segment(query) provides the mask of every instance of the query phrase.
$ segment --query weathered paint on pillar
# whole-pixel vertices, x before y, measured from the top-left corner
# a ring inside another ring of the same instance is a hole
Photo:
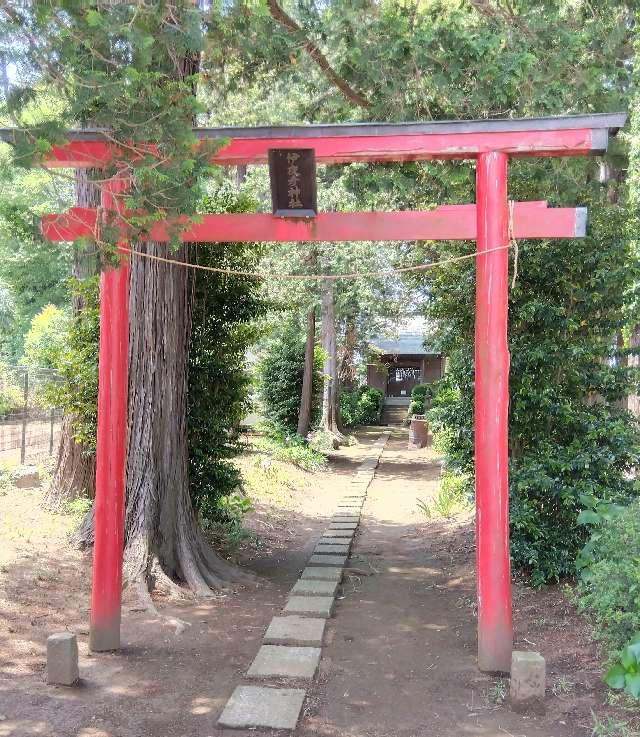
[[[509,545],[508,454],[509,356],[507,338],[508,306],[508,248],[481,255],[483,251],[509,244],[507,185],[508,156],[497,151],[480,154],[477,161],[477,251],[475,350],[475,458],[476,480],[476,548],[478,600],[478,665],[481,670],[489,672],[509,672],[513,639]]]
[[[102,270],[100,285],[100,322],[98,412],[96,464],[95,531],[89,648],[94,651],[117,650],[120,646],[120,632],[126,460],[127,448],[128,349],[129,320],[128,315],[128,298],[129,268],[124,259],[118,267]],[[126,180],[116,179],[105,184],[102,192],[101,203],[104,209],[116,209],[113,193],[125,189]]]

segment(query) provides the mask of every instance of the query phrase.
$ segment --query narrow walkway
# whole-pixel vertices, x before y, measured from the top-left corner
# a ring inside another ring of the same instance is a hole
[[[518,716],[503,701],[506,682],[480,673],[476,666],[476,625],[472,538],[468,526],[460,528],[443,520],[427,520],[417,507],[417,498],[434,497],[439,486],[440,464],[433,450],[407,451],[407,431],[396,428],[384,451],[364,505],[362,521],[333,620],[329,620],[319,678],[308,700],[307,716],[296,733],[305,737],[324,735],[363,737],[562,737],[585,733],[572,726],[545,723],[544,717]]]

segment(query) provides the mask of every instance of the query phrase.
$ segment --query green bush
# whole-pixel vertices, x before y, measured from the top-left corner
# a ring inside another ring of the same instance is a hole
[[[305,337],[299,325],[297,317],[291,317],[267,345],[264,356],[258,366],[259,395],[264,406],[265,422],[271,433],[283,436],[297,434],[297,429],[304,371]],[[320,349],[316,349],[314,357],[314,375],[313,379],[311,424],[312,428],[319,420],[320,402],[322,387],[322,358]]]
[[[382,405],[383,395],[382,391],[374,388],[364,386],[352,391],[343,391],[340,396],[340,410],[342,423],[347,427],[353,427],[357,425],[372,425],[378,423]]]
[[[420,384],[414,387],[411,392],[411,401],[409,407],[409,415],[423,415],[430,405],[432,400],[436,393],[437,388],[437,384],[435,383],[424,384]]]
[[[251,379],[246,369],[246,350],[258,337],[257,318],[263,315],[266,309],[256,278],[225,275],[199,270],[194,272],[192,328],[189,350],[188,397],[188,432],[190,493],[196,510],[205,527],[225,525],[231,539],[238,536],[239,521],[245,502],[238,490],[241,484],[240,472],[230,461],[244,449],[239,436],[240,424],[248,411]],[[208,245],[193,247],[194,259],[200,265],[236,270],[254,270],[260,255],[260,248],[254,244],[227,243],[222,247],[213,249]],[[254,203],[230,187],[224,186],[200,204],[204,212],[242,212],[253,209]]]
[[[640,631],[640,502],[636,502],[623,509],[615,508],[602,510],[600,506],[585,510],[578,519],[592,530],[591,538],[579,558],[581,574],[576,593],[579,608],[587,614],[593,625],[595,639],[601,642],[610,650],[619,651]]]

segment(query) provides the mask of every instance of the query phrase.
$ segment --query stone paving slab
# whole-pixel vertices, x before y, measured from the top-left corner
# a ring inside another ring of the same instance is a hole
[[[325,625],[325,619],[294,616],[279,616],[272,619],[263,638],[265,644],[283,645],[294,644],[321,646]]]
[[[318,543],[314,549],[313,553],[314,555],[331,554],[347,554],[349,551],[349,545],[329,544],[322,543]]]
[[[284,608],[284,613],[307,614],[315,615],[317,617],[329,618],[332,612],[334,603],[334,598],[330,596],[291,596]]]
[[[300,579],[296,583],[290,592],[295,595],[310,595],[335,596],[338,584],[338,581],[329,581]]]
[[[349,541],[353,538],[355,531],[354,529],[341,529],[327,528],[323,534],[323,538],[336,539],[336,543],[342,540]]]
[[[233,728],[254,727],[294,730],[300,714],[306,693],[304,689],[278,689],[254,686],[237,686],[226,705],[218,721],[220,725]]]
[[[247,673],[247,677],[264,677],[275,676],[289,678],[301,678],[312,679],[318,667],[322,649],[315,647],[284,646],[276,645],[263,645],[256,656]]]
[[[330,530],[334,530],[355,531],[358,526],[357,522],[331,522],[328,529]]]
[[[337,566],[341,567],[344,566],[347,560],[347,555],[339,555],[317,554],[311,556],[308,562],[308,565],[313,566]]]
[[[342,578],[343,572],[341,568],[314,566],[306,567],[302,572],[301,577],[302,580],[323,580],[340,582]]]

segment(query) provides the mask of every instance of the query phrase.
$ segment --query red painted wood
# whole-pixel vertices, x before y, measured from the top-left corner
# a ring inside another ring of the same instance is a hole
[[[475,363],[475,462],[476,484],[476,537],[478,612],[478,665],[481,670],[491,672],[509,672],[510,668],[513,635],[511,603],[509,540],[508,450],[509,356],[507,337],[508,309],[508,253],[506,249],[477,256],[476,284]],[[482,252],[508,243],[507,156],[502,153],[492,152],[480,156],[477,163],[477,251]]]
[[[304,136],[284,138],[233,138],[213,156],[212,161],[219,165],[265,164],[269,148],[314,148],[317,162],[329,163],[410,161],[434,159],[469,159],[492,150],[502,151],[514,156],[563,156],[588,154],[593,148],[593,134],[591,129],[574,129],[402,135],[352,136]],[[124,160],[135,158],[135,150],[114,147],[103,141],[72,141],[65,145],[53,147],[46,166],[76,168],[104,166],[113,155]],[[138,146],[150,152],[155,151],[153,146]]]
[[[96,466],[95,528],[91,605],[90,649],[96,651],[117,650],[120,646],[120,632],[126,460],[127,450],[128,352],[128,297],[129,269],[124,259],[119,267],[105,270],[101,273],[98,412]],[[117,179],[105,184],[102,194],[102,207],[113,210],[116,206],[112,193],[123,190],[126,184],[125,180]]]
[[[353,213],[321,213],[313,220],[297,220],[278,218],[268,214],[227,214],[202,216],[202,221],[194,224],[181,234],[183,242],[334,241],[476,239],[476,205],[444,205],[432,211],[375,212]],[[576,237],[577,212],[575,208],[548,208],[547,202],[516,203],[514,210],[514,234],[516,238]],[[94,234],[97,211],[84,208],[73,208],[69,213],[62,215],[47,215],[42,218],[42,232],[51,241],[67,241]],[[150,236],[154,241],[168,241],[167,225],[159,222],[152,230]]]

